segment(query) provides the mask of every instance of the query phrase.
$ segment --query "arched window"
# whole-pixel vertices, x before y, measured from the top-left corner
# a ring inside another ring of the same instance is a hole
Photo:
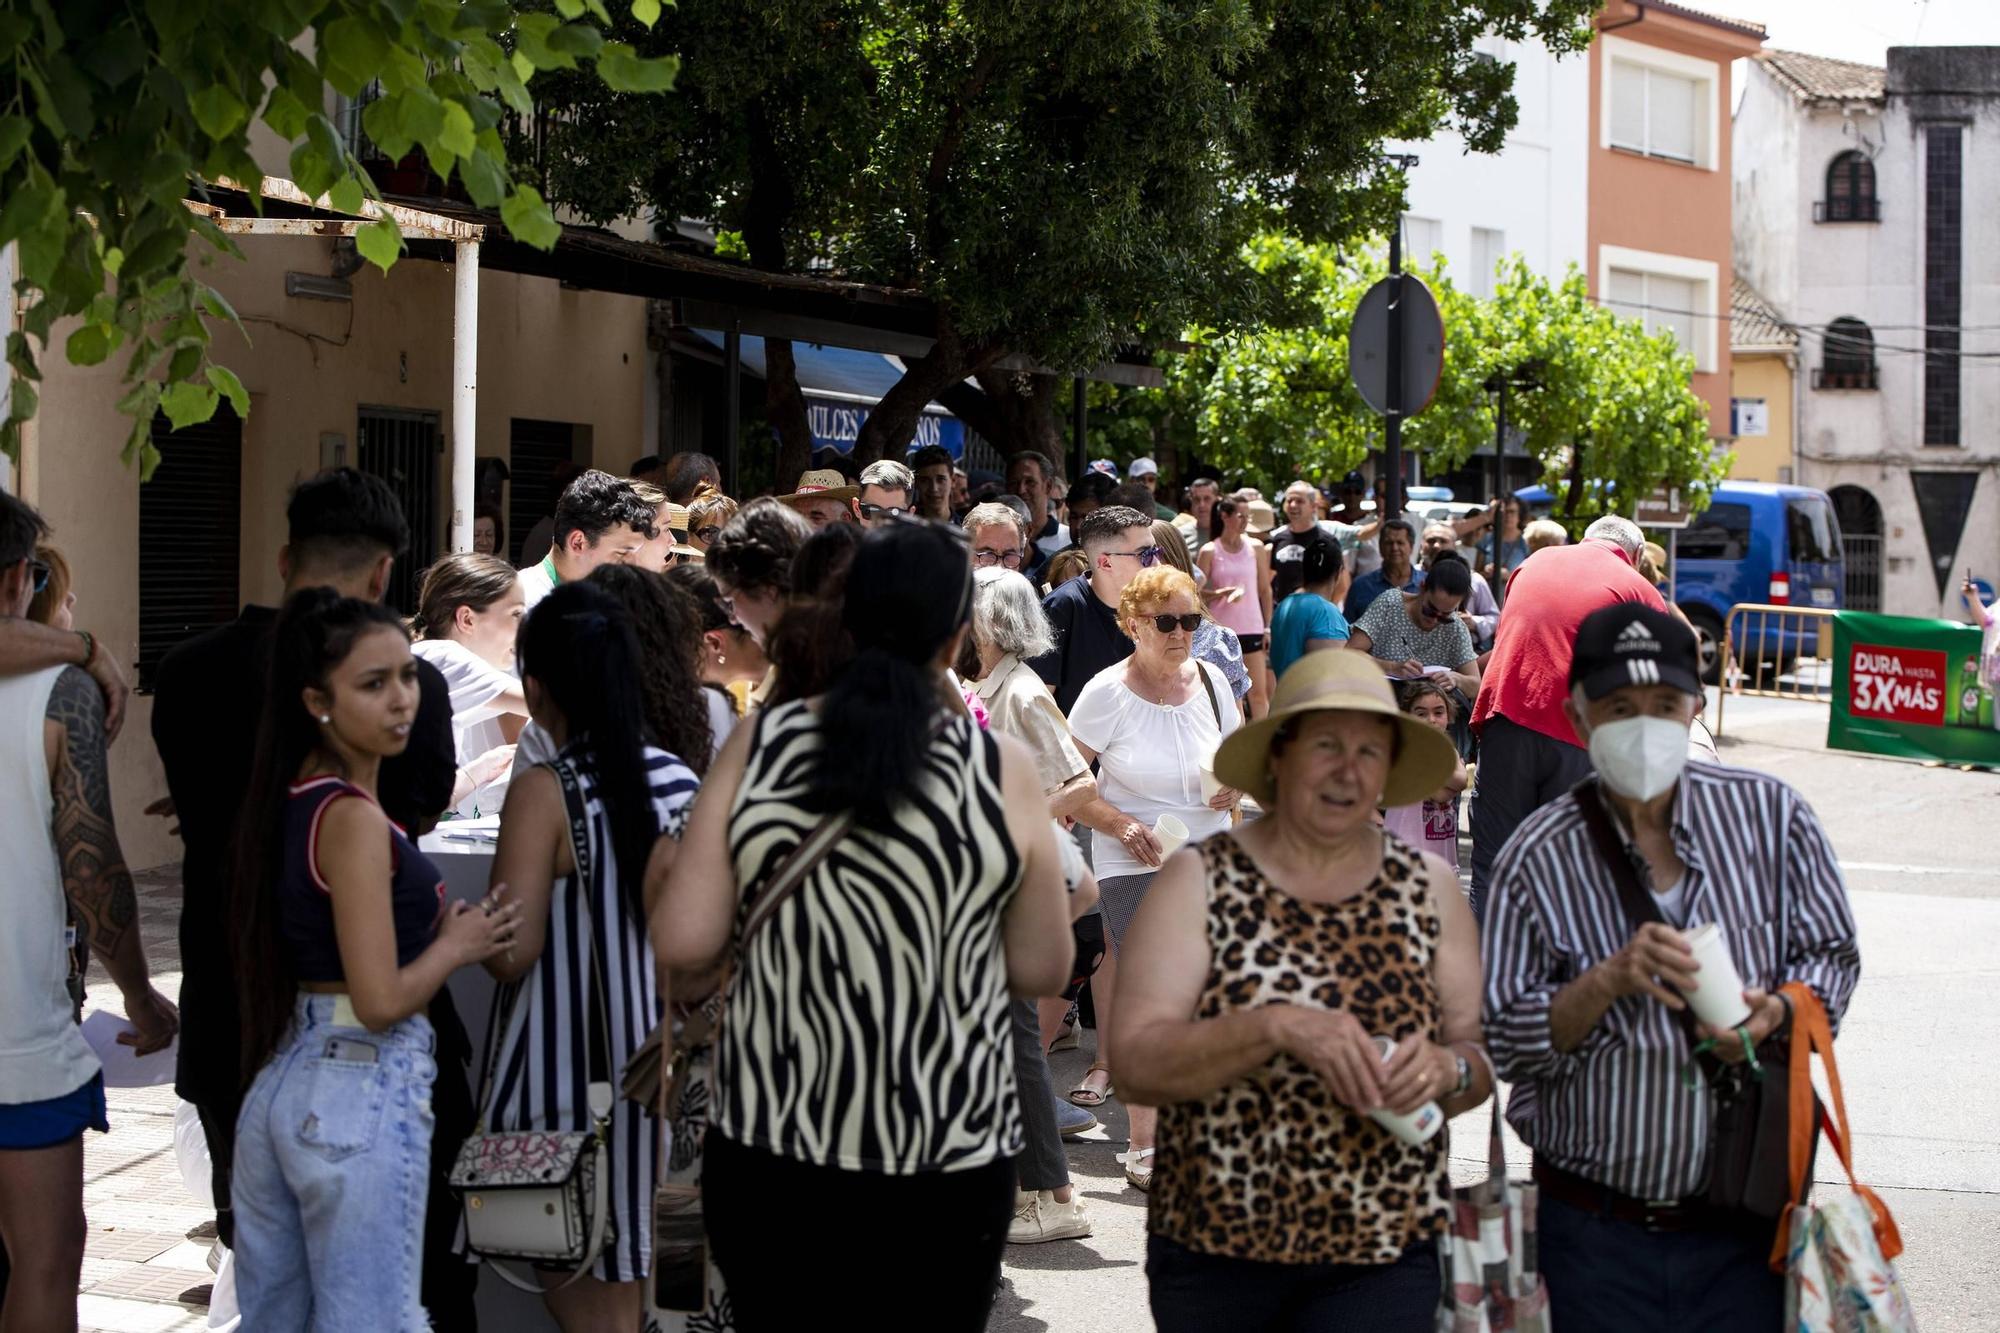
[[[1815,387],[1826,389],[1877,389],[1877,371],[1872,333],[1866,323],[1851,317],[1842,317],[1829,323],[1823,339],[1822,365],[1815,377]]]
[[[1827,168],[1825,198],[1818,210],[1818,220],[1824,222],[1879,221],[1879,207],[1875,190],[1875,175],[1872,162],[1859,150],[1847,150],[1834,157]]]

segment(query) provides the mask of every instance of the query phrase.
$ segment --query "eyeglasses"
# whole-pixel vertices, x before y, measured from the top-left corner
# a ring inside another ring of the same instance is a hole
[[[856,502],[860,516],[865,521],[870,521],[885,517],[898,518],[905,516],[909,511],[904,507],[883,506],[865,502]]]
[[[33,594],[39,596],[45,592],[52,576],[52,569],[49,563],[40,559],[31,558],[28,563],[33,582],[32,586]]]
[[[719,535],[722,529],[720,525],[710,524],[691,530],[691,536],[699,539],[704,545],[713,543]]]
[[[1009,550],[1002,552],[982,548],[972,551],[972,562],[977,567],[989,567],[998,564],[1010,570],[1018,570],[1023,560],[1022,553],[1016,550]]]
[[[1454,612],[1450,609],[1439,609],[1427,600],[1418,600],[1417,609],[1420,616],[1427,621],[1437,621],[1449,618]]]
[[[1163,548],[1157,545],[1153,545],[1129,551],[1106,551],[1105,555],[1126,556],[1136,558],[1143,569],[1158,564],[1164,554]]]
[[[1163,634],[1172,633],[1176,627],[1192,634],[1202,622],[1203,616],[1199,613],[1177,614],[1157,614],[1150,618],[1158,631]]]

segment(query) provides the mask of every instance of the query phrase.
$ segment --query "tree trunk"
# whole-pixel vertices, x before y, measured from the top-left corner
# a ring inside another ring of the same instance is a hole
[[[1004,348],[988,343],[963,343],[941,318],[940,336],[925,356],[906,363],[906,372],[873,409],[858,434],[853,457],[859,467],[891,455],[900,460],[925,406],[955,382],[984,369],[1004,353]]]
[[[787,339],[766,338],[764,343],[766,358],[766,415],[779,437],[775,482],[782,488],[789,488],[810,465],[812,445],[807,406],[798,382],[792,342]]]
[[[744,235],[753,267],[775,273],[789,271],[784,232],[796,205],[796,195],[771,134],[768,117],[761,102],[752,103],[749,116],[751,181]],[[779,441],[775,480],[780,487],[790,487],[809,465],[812,442],[806,403],[798,382],[795,358],[790,340],[766,338],[765,414]]]
[[[1573,522],[1584,483],[1583,457],[1585,446],[1584,440],[1580,437],[1572,442],[1569,478],[1569,486],[1564,516]],[[1499,532],[1499,522],[1496,516],[1495,533]]]
[[[1038,451],[1049,458],[1059,474],[1068,476],[1064,462],[1068,444],[1058,420],[1057,403],[1068,382],[1054,377],[1015,371],[986,370],[976,375],[977,387],[958,381],[939,393],[936,398],[992,444],[1003,457],[1024,449]]]

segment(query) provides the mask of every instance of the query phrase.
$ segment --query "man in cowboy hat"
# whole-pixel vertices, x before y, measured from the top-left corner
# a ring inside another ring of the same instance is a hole
[[[811,469],[801,475],[794,493],[775,497],[804,516],[813,527],[818,528],[837,521],[852,522],[856,520],[849,504],[860,496],[860,488],[852,484],[835,468]]]

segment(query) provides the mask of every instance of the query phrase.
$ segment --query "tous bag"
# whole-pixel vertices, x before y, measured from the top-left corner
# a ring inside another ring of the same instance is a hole
[[[1817,997],[1806,986],[1794,984],[1786,988],[1795,1008],[1789,1082],[1793,1133],[1788,1161],[1794,1197],[1802,1200],[1810,1186],[1810,1154],[1801,1128],[1810,1123],[1813,1097],[1809,1064],[1812,1050],[1820,1052],[1833,1109],[1820,1108],[1826,1135],[1847,1174],[1851,1190],[1824,1204],[1797,1203],[1789,1211],[1789,1228],[1781,1228],[1772,1257],[1772,1268],[1784,1267],[1786,1292],[1785,1328],[1800,1333],[1915,1333],[1914,1315],[1891,1262],[1902,1252],[1902,1240],[1893,1218],[1879,1196],[1855,1179],[1851,1156],[1852,1141],[1828,1018]]]
[[[1539,1276],[1536,1243],[1537,1188],[1532,1182],[1508,1180],[1501,1129],[1501,1098],[1495,1086],[1489,1145],[1489,1174],[1485,1181],[1453,1190],[1447,1234],[1442,1238],[1440,1252],[1443,1288],[1436,1324],[1437,1333],[1550,1333],[1548,1293]]]
[[[825,816],[786,856],[738,938],[734,960],[722,975],[714,996],[685,1019],[673,1037],[672,1056],[652,1061],[655,1080],[647,1089],[657,1098],[656,1109],[663,1137],[694,1057],[713,1042],[723,1022],[730,987],[746,950],[759,931],[847,832],[852,822],[852,811],[840,811]],[[662,1182],[655,1189],[653,1219],[653,1306],[660,1311],[704,1313],[709,1303],[707,1238],[700,1186]],[[625,1095],[634,1095],[634,1074],[628,1064]],[[664,1147],[659,1160],[669,1160]]]
[[[543,1283],[514,1275],[500,1261],[572,1266],[574,1271],[554,1291],[574,1283],[587,1271],[613,1237],[605,1150],[612,1108],[610,1033],[588,891],[592,879],[585,809],[581,789],[571,762],[560,758],[549,765],[561,783],[569,824],[575,887],[590,951],[590,987],[595,1003],[591,1021],[600,1061],[591,1071],[587,1094],[594,1128],[580,1131],[526,1130],[489,1132],[486,1127],[502,1032],[520,1015],[518,984],[504,1016],[489,1027],[479,1101],[481,1120],[455,1161],[447,1181],[461,1204],[468,1247],[511,1286],[540,1294]]]

